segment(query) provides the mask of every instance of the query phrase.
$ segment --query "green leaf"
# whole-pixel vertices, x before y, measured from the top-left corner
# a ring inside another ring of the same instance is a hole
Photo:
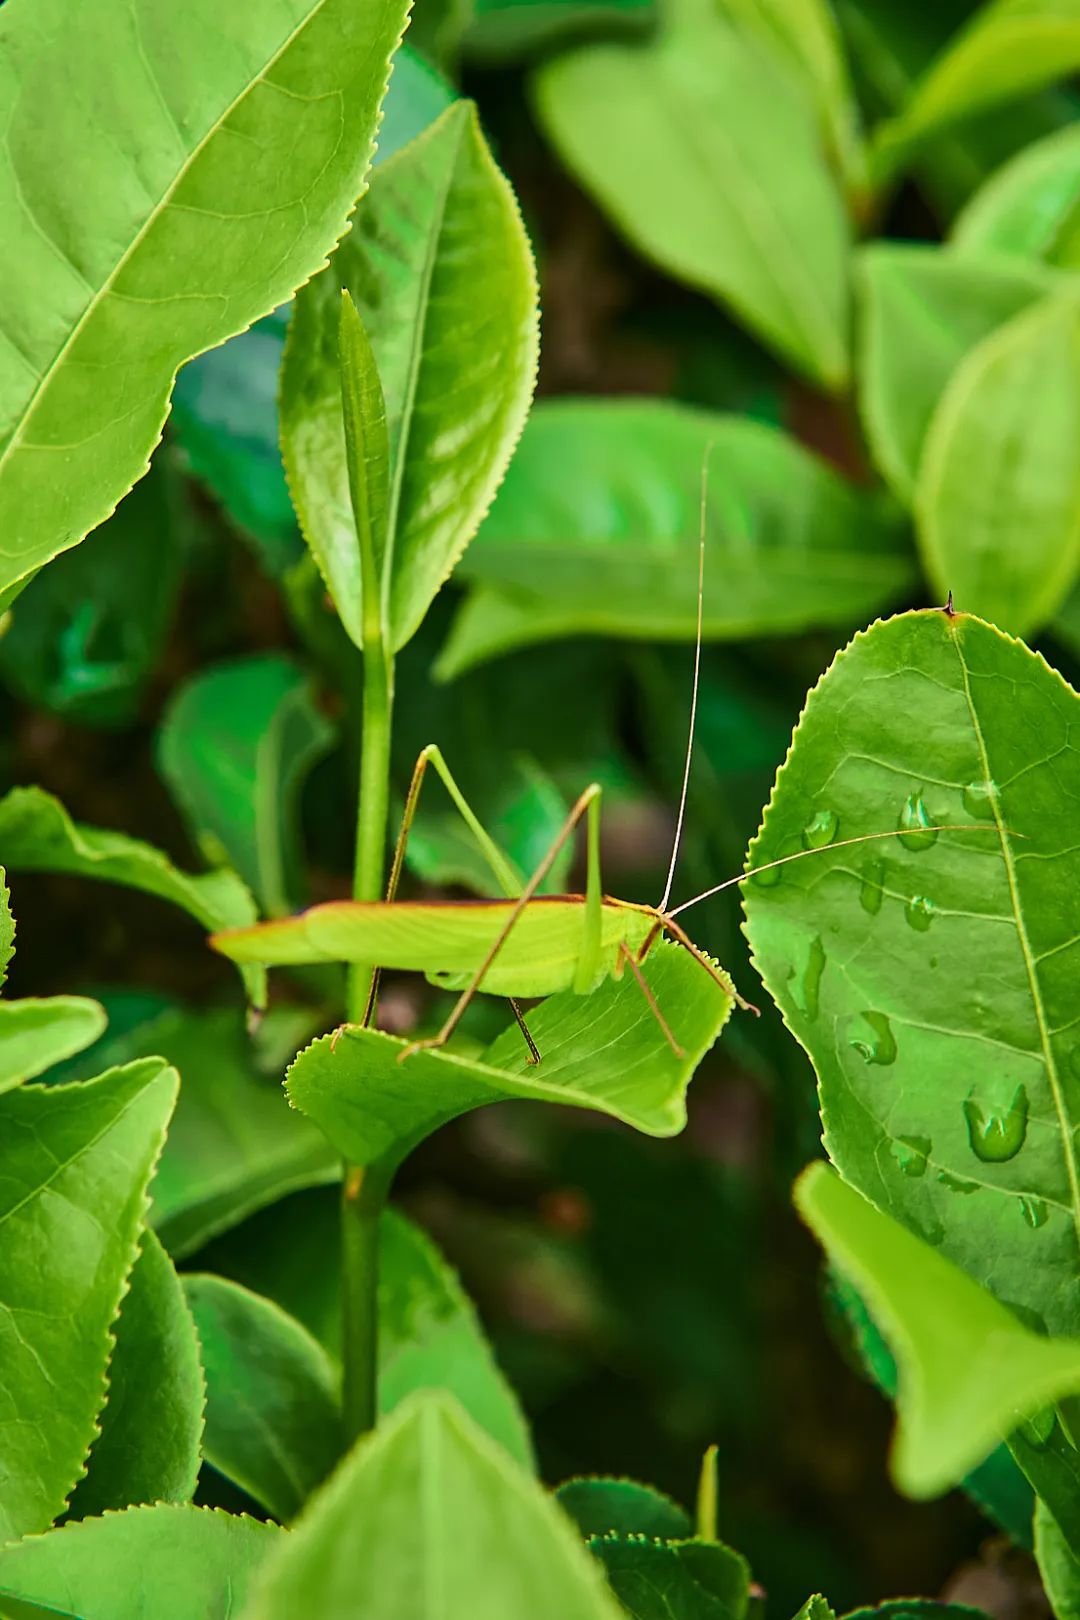
[[[157,1052],[183,1075],[183,1085],[154,1184],[152,1219],[158,1234],[172,1254],[182,1259],[256,1210],[297,1188],[334,1181],[340,1174],[340,1163],[318,1131],[288,1108],[277,1075],[259,1074],[241,1014],[234,1010],[197,1011],[181,1008],[163,1012],[108,1043],[96,1061],[125,1062]]]
[[[158,740],[158,766],[185,815],[194,839],[210,862],[228,861],[272,916],[286,912],[301,899],[299,797],[309,771],[330,747],[334,729],[317,707],[310,683],[289,659],[271,652],[206,669],[179,688],[164,716]]]
[[[4,984],[11,959],[14,953],[15,925],[10,906],[10,892],[7,886],[5,869],[0,865],[0,988]]]
[[[968,1605],[921,1598],[887,1600],[877,1605],[858,1608],[844,1615],[843,1620],[987,1620],[986,1611]]]
[[[910,505],[927,428],[947,383],[967,353],[1016,314],[1031,306],[1055,284],[1041,268],[987,256],[959,257],[934,248],[891,244],[877,244],[860,254],[861,336],[859,357],[860,411],[875,462],[899,498]]]
[[[112,1345],[109,1333],[137,1250],[148,1185],[176,1096],[176,1075],[151,1059],[74,1087],[22,1087],[0,1097],[0,1359],[3,1370],[4,1471],[0,1481],[0,1541],[46,1529],[62,1508],[82,1470],[104,1396],[106,1367]],[[26,1422],[26,1414],[48,1414],[48,1422]]]
[[[302,526],[346,629],[358,645],[362,642],[360,566],[349,488],[338,359],[341,288],[349,290],[367,330],[385,397],[390,454],[386,600],[393,647],[408,642],[486,512],[515,445],[531,398],[537,364],[537,293],[532,257],[512,191],[492,160],[471,103],[452,105],[429,130],[377,170],[354,225],[325,270],[300,292],[282,369],[282,439],[285,462]]]
[[[73,14],[61,0],[6,5],[0,16],[0,96],[7,136],[0,186],[6,229],[9,330],[0,371],[0,529],[6,537],[0,588],[24,577],[102,522],[143,471],[164,421],[178,365],[269,312],[318,268],[339,236],[363,183],[390,62],[407,14],[401,0],[293,0],[236,14],[228,24],[208,0],[165,12],[146,1],[107,0],[90,13]],[[222,47],[207,57],[208,30]],[[136,169],[129,159],[134,141],[141,156]]]
[[[420,1389],[443,1389],[458,1401],[471,1419],[528,1471],[536,1468],[527,1422],[510,1385],[498,1367],[473,1306],[457,1276],[432,1241],[419,1227],[391,1209],[381,1217],[379,1240],[379,1358],[378,1399],[380,1413],[386,1414]]]
[[[334,1146],[353,1165],[378,1166],[389,1175],[414,1147],[439,1126],[473,1108],[510,1098],[542,1100],[598,1110],[656,1136],[676,1135],[685,1123],[685,1092],[695,1068],[716,1039],[733,1005],[713,979],[681,947],[660,941],[642,965],[646,980],[687,1055],[675,1057],[632,975],[606,981],[587,997],[568,991],[551,996],[529,1014],[529,1027],[544,1061],[534,1068],[516,1025],[506,1029],[478,1059],[442,1050],[420,1050],[401,1065],[397,1059],[408,1043],[375,1030],[346,1026],[337,1037],[323,1037],[301,1052],[289,1071],[287,1087],[291,1103],[318,1123]]]
[[[243,1603],[250,1580],[281,1534],[276,1526],[207,1509],[163,1504],[140,1507],[75,1524],[0,1549],[0,1605],[9,1598],[39,1605],[43,1613],[67,1614],[69,1604],[78,1609],[77,1620],[229,1620]]]
[[[339,1459],[344,1446],[337,1373],[325,1351],[301,1325],[272,1302],[220,1277],[189,1274],[183,1282],[202,1348],[207,1394],[204,1454],[210,1464],[281,1521],[292,1519]]]
[[[549,775],[527,757],[493,758],[495,750],[489,733],[484,732],[482,752],[487,755],[487,790],[483,810],[476,810],[487,832],[521,877],[521,887],[549,851],[566,818],[569,806]],[[481,896],[498,897],[503,893],[473,835],[456,808],[445,800],[445,808],[430,800],[420,804],[409,835],[405,859],[407,867],[427,885],[444,888],[460,885]],[[568,846],[558,854],[539,893],[567,893],[575,851]],[[454,754],[454,773],[460,784],[458,756]],[[475,810],[478,801],[467,795]]]
[[[60,872],[117,883],[155,895],[183,909],[209,931],[254,921],[256,910],[250,894],[234,873],[224,870],[194,876],[178,870],[161,851],[141,841],[113,831],[94,828],[73,821],[58,799],[38,788],[14,788],[0,799],[0,844],[8,870]],[[244,969],[242,973],[249,995],[259,1006],[265,999],[265,973]]]
[[[468,61],[486,65],[516,62],[581,37],[601,33],[607,36],[642,33],[655,19],[655,0],[472,0],[471,7],[464,5],[458,9],[471,11],[470,17],[461,19],[462,47]]]
[[[106,1027],[105,1011],[98,1002],[86,998],[60,996],[41,999],[30,998],[0,1002],[0,1093],[38,1075],[96,1041]]]
[[[952,241],[956,249],[967,254],[1000,253],[1073,270],[1080,267],[1080,131],[1074,124],[1028,147],[1003,166],[978,191],[953,225]]]
[[[891,1455],[891,1473],[900,1490],[918,1499],[935,1496],[954,1484],[1026,1418],[1064,1394],[1080,1388],[1080,1340],[1047,1339],[1020,1324],[1014,1315],[942,1254],[869,1203],[826,1165],[817,1162],[806,1170],[795,1187],[796,1206],[838,1268],[845,1272],[868,1300],[897,1358],[899,1378],[897,1398],[898,1423]]]
[[[83,547],[69,553],[31,581],[14,606],[10,625],[0,640],[0,672],[12,690],[27,701],[82,724],[121,726],[135,721],[148,680],[162,654],[179,592],[183,562],[177,510],[179,495],[175,474],[161,453],[148,473]]]
[[[386,617],[389,582],[386,565],[389,535],[389,446],[385,401],[374,353],[365,328],[348,289],[342,289],[338,337],[339,380],[348,485],[355,540],[352,550],[359,565],[359,580],[349,580],[354,589],[350,594],[337,590],[350,614],[355,614],[355,594],[360,596],[361,641],[384,641],[390,632]],[[328,578],[339,579],[349,563],[345,557],[325,560],[324,571]]]
[[[921,547],[928,574],[942,597],[951,589],[959,605],[1021,634],[1039,627],[1061,606],[1080,569],[1080,309],[1075,298],[1048,298],[1019,315],[982,342],[962,361],[948,384],[931,420],[916,483],[915,508]]]
[[[599,1571],[551,1500],[444,1395],[416,1396],[352,1452],[263,1570],[241,1620],[292,1620],[300,1613],[317,1613],[321,1620],[538,1620],[616,1620],[620,1612]],[[366,1528],[362,1540],[350,1528],[361,1523]]]
[[[537,405],[502,489],[460,570],[477,588],[460,613],[436,668],[443,679],[504,650],[555,637],[581,633],[693,641],[696,634],[702,470],[707,460],[709,485],[703,629],[705,639],[727,639],[863,621],[913,584],[912,561],[902,528],[890,508],[854,489],[791,438],[763,424],[659,401],[569,400]]]
[[[81,1519],[138,1504],[191,1501],[199,1471],[205,1389],[196,1328],[171,1260],[152,1231],[145,1230],[114,1328],[115,1345],[108,1367],[108,1396],[99,1420],[101,1431],[90,1450],[86,1475],[78,1482],[69,1508],[69,1517]]]
[[[631,244],[665,271],[722,301],[760,337],[817,382],[838,391],[847,379],[848,269],[849,232],[841,197],[821,152],[815,110],[795,78],[756,40],[698,0],[682,0],[669,11],[659,35],[645,44],[596,43],[560,55],[539,69],[534,84],[538,116],[566,166],[596,199]]]
[[[1079,855],[1080,757],[1072,740],[1080,699],[1038,655],[974,618],[928,611],[894,618],[855,638],[812,692],[748,859],[751,868],[822,840],[901,832],[861,846],[824,849],[745,885],[747,929],[756,968],[817,1070],[826,1150],[846,1179],[1030,1320],[1054,1334],[1080,1334],[1073,1277],[1080,1210],[1077,1133],[1075,888]],[[986,830],[932,833],[929,826],[983,826]]]
[[[1040,1500],[1036,1502],[1035,1519],[1035,1546],[1040,1575],[1054,1614],[1058,1620],[1076,1620],[1080,1613],[1080,1558],[1072,1552],[1055,1519],[1045,1503]]]
[[[615,1596],[632,1620],[740,1620],[747,1611],[751,1573],[745,1560],[737,1553],[718,1543],[693,1540],[679,1542],[655,1540],[646,1536],[593,1536],[588,1545],[604,1568]]]
[[[622,1478],[585,1477],[569,1480],[557,1488],[556,1499],[586,1538],[615,1534],[621,1536],[644,1536],[664,1540],[687,1540],[693,1536],[693,1523],[688,1514],[671,1499],[653,1487]]]

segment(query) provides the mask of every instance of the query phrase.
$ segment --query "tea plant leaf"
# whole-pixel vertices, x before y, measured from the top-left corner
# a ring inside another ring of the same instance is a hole
[[[899,1489],[918,1499],[937,1495],[958,1481],[1027,1417],[1080,1386],[1080,1340],[1047,1339],[1023,1326],[1011,1312],[942,1254],[869,1203],[826,1165],[816,1162],[803,1173],[795,1187],[796,1207],[835,1263],[866,1297],[898,1360],[897,1423],[890,1468]]]
[[[1009,162],[1003,165],[977,192],[955,222],[951,240],[957,250],[966,253],[1000,253],[1043,262],[1072,270],[1080,268],[1080,131],[1073,124],[1022,150]]]
[[[642,1535],[663,1540],[690,1540],[694,1527],[689,1515],[671,1499],[655,1488],[626,1479],[598,1477],[584,1477],[570,1480],[558,1487],[555,1493],[556,1499],[586,1538],[602,1536],[613,1533],[621,1536]]]
[[[1058,1620],[1075,1620],[1080,1613],[1080,1557],[1073,1553],[1048,1507],[1042,1500],[1037,1500],[1035,1511],[1035,1546],[1040,1575],[1054,1614]]]
[[[975,618],[932,612],[898,616],[856,637],[812,692],[748,859],[753,867],[794,849],[895,829],[903,835],[851,848],[825,849],[745,885],[746,924],[755,966],[817,1071],[826,1150],[845,1178],[876,1205],[924,1237],[1005,1303],[1053,1334],[1080,1334],[1076,1299],[1065,1280],[1073,1275],[1080,1208],[1075,1147],[1077,1112],[1074,1017],[1078,957],[1073,903],[1080,759],[1072,740],[1080,699],[1039,656]],[[984,824],[988,831],[931,833],[928,827]]]
[[[263,1569],[241,1620],[285,1620],[307,1611],[324,1620],[542,1620],[617,1620],[620,1612],[597,1567],[551,1500],[444,1395],[416,1396],[355,1448]],[[366,1526],[362,1541],[350,1531],[357,1523]]]
[[[831,389],[842,389],[847,375],[847,264],[849,232],[839,191],[822,156],[814,109],[789,71],[754,39],[698,0],[682,0],[667,13],[659,35],[646,43],[595,43],[561,54],[537,70],[534,99],[543,126],[570,172],[595,196],[617,227],[638,250],[667,272],[723,302],[760,337],[813,379]]]
[[[282,914],[300,901],[299,797],[310,768],[329,750],[334,730],[317,707],[310,683],[290,660],[278,654],[265,654],[206,669],[179,688],[164,717],[158,739],[158,766],[185,815],[194,839],[212,865],[226,859],[272,916]]]
[[[615,1596],[632,1620],[739,1620],[747,1612],[751,1574],[744,1558],[724,1545],[697,1540],[667,1541],[635,1536],[606,1535],[590,1538],[589,1548],[603,1566]]]
[[[147,1188],[176,1096],[176,1076],[159,1061],[149,1060],[76,1086],[24,1087],[0,1096],[0,1364],[4,1365],[3,1396],[4,1468],[0,1483],[0,1541],[46,1529],[64,1505],[82,1469],[104,1396],[106,1367],[112,1345],[109,1333],[136,1253]],[[48,1423],[26,1422],[27,1413],[48,1413]]]
[[[253,921],[257,913],[249,892],[234,873],[224,870],[194,876],[180,871],[159,849],[123,834],[74,822],[58,800],[39,788],[14,788],[0,799],[0,844],[8,869],[67,873],[121,884],[155,895],[185,910],[209,931]],[[244,968],[242,975],[250,997],[258,1006],[265,1000],[265,973]]]
[[[951,588],[960,606],[1023,634],[1049,619],[1066,597],[1080,566],[1080,305],[1073,299],[1047,298],[984,340],[957,368],[931,420],[915,489],[915,506],[921,547],[928,574],[943,597]]]
[[[251,1578],[282,1534],[275,1525],[204,1508],[163,1504],[139,1507],[74,1524],[0,1548],[0,1607],[9,1599],[37,1605],[42,1614],[77,1612],[77,1620],[227,1620],[244,1600]]]
[[[962,1603],[945,1602],[937,1599],[910,1598],[887,1600],[877,1605],[862,1607],[848,1612],[842,1620],[985,1620],[985,1611]]]
[[[461,0],[447,7],[448,22],[440,32],[442,38],[456,31],[463,36],[446,44],[440,59],[453,56],[458,46],[469,63],[477,62],[485,66],[521,61],[579,38],[601,33],[606,37],[643,33],[655,19],[656,7],[653,0],[542,0]]]
[[[69,1517],[81,1519],[138,1504],[191,1501],[199,1471],[205,1389],[196,1329],[175,1269],[154,1233],[146,1229],[113,1330],[115,1344],[108,1368],[108,1395],[99,1419],[101,1431],[91,1448],[85,1476],[79,1481],[69,1506]]]
[[[447,679],[484,658],[529,642],[582,633],[693,641],[696,631],[702,465],[708,460],[709,488],[703,629],[706,638],[725,639],[862,620],[905,591],[913,579],[910,552],[901,526],[888,507],[856,491],[788,436],[763,424],[658,401],[572,400],[539,404],[533,411],[501,491],[459,571],[478,588],[461,611],[436,668]]]
[[[472,1303],[456,1275],[430,1238],[415,1224],[391,1209],[381,1217],[379,1241],[379,1354],[378,1399],[380,1413],[386,1414],[421,1389],[442,1389],[456,1399],[471,1419],[528,1471],[536,1468],[527,1422],[511,1386],[499,1368]]]
[[[325,270],[299,294],[283,364],[281,410],[284,459],[303,529],[349,635],[362,643],[360,565],[349,487],[338,358],[341,288],[347,288],[362,316],[383,388],[390,450],[386,596],[391,639],[396,649],[409,640],[486,512],[520,433],[535,383],[538,337],[536,284],[532,256],[512,191],[493,162],[471,103],[453,104],[429,130],[377,170],[354,225]]]
[[[402,1064],[397,1061],[407,1042],[374,1030],[347,1026],[335,1037],[323,1037],[300,1054],[288,1072],[287,1088],[292,1104],[318,1123],[339,1153],[354,1165],[377,1166],[389,1175],[418,1143],[445,1122],[486,1103],[518,1097],[596,1109],[657,1137],[677,1134],[685,1122],[685,1092],[694,1070],[729,1016],[732,1002],[682,948],[663,942],[654,946],[642,970],[687,1056],[676,1058],[632,976],[608,980],[587,997],[565,992],[552,996],[529,1014],[529,1026],[544,1061],[534,1068],[516,1025],[504,1031],[479,1059],[443,1050],[421,1050]]]
[[[77,1053],[99,1038],[106,1025],[105,1011],[98,1002],[83,997],[54,997],[42,999],[28,998],[0,1003],[0,1093],[44,1072],[55,1064]]]
[[[7,886],[5,869],[0,865],[0,988],[4,984],[11,959],[14,953],[15,925],[10,906],[10,892]]]
[[[866,434],[878,468],[901,500],[911,505],[926,431],[945,386],[967,353],[1016,314],[1034,304],[1054,286],[1053,278],[1039,267],[987,256],[959,257],[936,249],[889,243],[876,245],[861,252],[858,262],[861,312],[859,357],[860,409]]]
[[[0,370],[0,533],[4,534],[0,588],[21,580],[105,519],[144,470],[165,418],[178,365],[274,308],[319,267],[341,233],[367,172],[379,107],[407,12],[402,0],[291,0],[226,16],[208,2],[172,9],[117,0],[75,14],[60,0],[15,0],[0,15],[0,97],[7,136],[0,191],[5,228],[8,321]],[[222,47],[208,59],[204,42],[211,31]]]

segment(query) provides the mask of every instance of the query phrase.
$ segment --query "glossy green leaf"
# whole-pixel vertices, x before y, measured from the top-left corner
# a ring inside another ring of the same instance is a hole
[[[1040,1575],[1054,1614],[1058,1620],[1076,1620],[1080,1613],[1080,1559],[1070,1549],[1056,1521],[1044,1502],[1038,1501],[1035,1513],[1035,1546]]]
[[[821,150],[815,111],[795,78],[753,37],[698,0],[684,0],[669,9],[659,36],[645,44],[593,44],[559,55],[537,71],[535,101],[544,128],[564,162],[636,248],[670,274],[721,300],[759,336],[819,383],[839,390],[847,376],[847,263],[849,232],[840,195]]]
[[[194,876],[177,869],[161,851],[141,841],[113,831],[95,828],[73,821],[59,801],[39,788],[14,788],[0,799],[0,845],[9,871],[20,870],[58,872],[118,883],[155,895],[183,909],[209,931],[252,921],[257,913],[249,892],[233,872],[223,870]],[[242,974],[250,996],[257,1006],[265,1000],[265,973],[245,969]]]
[[[291,1102],[319,1124],[336,1149],[352,1164],[378,1166],[390,1174],[413,1147],[441,1125],[470,1109],[510,1098],[541,1100],[599,1110],[654,1136],[675,1135],[685,1124],[685,1091],[696,1066],[718,1036],[733,1003],[703,968],[678,946],[662,942],[652,949],[642,969],[653,993],[687,1055],[675,1057],[632,975],[608,980],[587,997],[568,992],[553,995],[529,1014],[529,1027],[544,1061],[534,1067],[516,1025],[506,1029],[479,1059],[443,1050],[419,1051],[402,1064],[397,1059],[408,1043],[383,1033],[346,1026],[339,1036],[321,1038],[299,1055],[289,1072],[287,1088]]]
[[[599,1571],[549,1497],[478,1430],[451,1399],[431,1394],[414,1398],[353,1451],[264,1568],[241,1620],[290,1620],[304,1612],[318,1613],[321,1620],[551,1620],[616,1620],[620,1612]],[[351,1531],[360,1523],[366,1527],[362,1540]]]
[[[1072,125],[1027,148],[996,172],[971,200],[954,225],[951,239],[956,249],[971,254],[998,253],[1046,263],[1071,270],[1080,268],[1080,129]]]
[[[0,865],[0,988],[5,981],[9,964],[14,953],[15,925],[10,906],[10,892],[7,886],[5,869]]]
[[[338,362],[338,331],[342,286],[353,296],[371,343],[385,398],[390,456],[386,600],[393,646],[408,642],[486,512],[521,430],[535,381],[538,342],[535,271],[513,193],[491,158],[472,105],[457,102],[423,135],[378,169],[351,231],[325,270],[299,294],[282,372],[282,439],[285,462],[304,532],[352,640],[362,642],[359,554],[349,493]]]
[[[336,1371],[325,1351],[301,1325],[272,1302],[223,1278],[209,1275],[187,1275],[183,1284],[202,1348],[207,1394],[204,1451],[206,1461],[281,1521],[291,1520],[334,1466],[345,1446]]]
[[[1064,601],[1080,569],[1080,303],[1070,297],[1045,298],[982,341],[957,367],[930,421],[916,483],[915,510],[922,553],[929,577],[942,597],[951,589],[958,605],[1023,634],[1047,621]]]
[[[585,1477],[568,1480],[556,1490],[556,1499],[586,1538],[615,1534],[622,1537],[641,1536],[665,1540],[689,1540],[693,1535],[693,1524],[688,1514],[672,1500],[654,1487],[621,1478]]]
[[[612,1589],[626,1613],[634,1620],[739,1620],[747,1612],[751,1574],[745,1560],[738,1553],[717,1543],[697,1540],[665,1541],[642,1536],[607,1535],[590,1539],[589,1548],[603,1566]]]
[[[253,1212],[297,1188],[336,1180],[341,1166],[319,1131],[288,1108],[280,1085],[280,1072],[259,1073],[240,1011],[175,1009],[163,1012],[110,1041],[94,1059],[115,1064],[159,1053],[182,1074],[181,1092],[153,1188],[152,1222],[169,1252],[181,1259]]]
[[[460,47],[468,61],[484,64],[515,62],[590,35],[618,36],[643,33],[655,20],[655,0],[472,0],[472,4],[448,5],[448,11],[468,14],[461,17],[457,31],[462,35]],[[451,21],[444,31],[449,34],[455,31]]]
[[[420,1389],[442,1389],[454,1396],[473,1421],[530,1472],[536,1467],[527,1424],[512,1387],[500,1371],[473,1306],[459,1280],[430,1238],[416,1225],[390,1209],[381,1218],[379,1241],[379,1411],[386,1414]]]
[[[29,998],[0,1002],[0,1093],[33,1078],[88,1046],[100,1036],[106,1025],[105,1011],[98,1002],[86,998],[59,996],[42,999]]]
[[[364,180],[390,62],[407,14],[402,0],[295,0],[225,15],[206,0],[175,9],[115,0],[75,14],[60,0],[16,0],[0,14],[0,96],[7,136],[0,188],[5,231],[8,322],[0,374],[0,531],[5,536],[0,588],[21,579],[103,521],[143,471],[164,422],[177,366],[273,309],[319,267],[341,233]],[[221,47],[207,56],[208,32]]]
[[[860,254],[861,328],[859,355],[860,410],[874,459],[896,494],[910,505],[927,430],[944,388],[967,353],[1011,318],[1032,305],[1055,284],[1042,269],[991,256],[961,257],[933,248],[882,243]]]
[[[196,1327],[171,1261],[153,1232],[145,1230],[113,1330],[115,1345],[108,1365],[108,1394],[99,1422],[101,1430],[90,1451],[86,1475],[77,1483],[68,1516],[80,1519],[141,1504],[191,1501],[199,1471],[205,1389]]]
[[[969,1605],[924,1598],[889,1599],[877,1605],[857,1608],[844,1615],[843,1620],[986,1620],[986,1611]]]
[[[281,1534],[276,1526],[201,1508],[164,1504],[140,1507],[75,1524],[0,1549],[0,1606],[9,1598],[40,1606],[41,1614],[73,1615],[73,1620],[231,1620],[242,1603],[252,1577]]]
[[[183,557],[177,510],[179,497],[174,472],[161,454],[150,471],[85,545],[33,579],[13,607],[11,623],[0,640],[0,675],[25,700],[82,724],[125,725],[135,720],[148,679],[161,655],[180,587]]]
[[[1021,1422],[1059,1396],[1080,1389],[1080,1339],[1048,1339],[1026,1327],[995,1298],[929,1244],[874,1207],[825,1164],[811,1165],[796,1184],[796,1206],[832,1259],[867,1298],[897,1358],[899,1375],[897,1398],[898,1421],[890,1467],[897,1485],[908,1494],[919,1498],[937,1495],[958,1481]]]
[[[900,616],[856,637],[811,694],[748,861],[752,867],[822,840],[899,833],[855,847],[826,848],[745,885],[744,900],[754,964],[818,1073],[826,1150],[846,1179],[1033,1322],[1056,1334],[1080,1334],[1073,1276],[1080,1206],[1076,1140],[1078,1067],[1073,1021],[1079,963],[1073,904],[1080,760],[1072,739],[1079,698],[1035,653],[974,618],[930,612]],[[939,825],[986,829],[933,833]]]
[[[891,507],[852,488],[791,438],[767,425],[659,401],[569,400],[537,405],[499,495],[460,571],[478,588],[462,608],[436,668],[444,679],[512,647],[578,633],[692,641],[696,633],[702,467],[708,461],[709,492],[703,629],[706,639],[727,639],[863,621],[913,583],[912,559],[903,529]]]
[[[317,706],[311,685],[290,660],[272,652],[205,669],[179,689],[165,714],[158,740],[158,765],[187,820],[193,837],[211,864],[226,860],[251,889],[268,915],[282,914],[301,901],[299,799],[308,772],[330,747],[334,730]]]
[[[148,1060],[75,1087],[22,1087],[0,1097],[0,1358],[4,1371],[0,1423],[4,1436],[4,1467],[0,1483],[0,1541],[46,1529],[64,1505],[81,1472],[104,1397],[106,1367],[112,1347],[109,1331],[137,1251],[147,1188],[176,1096],[176,1076],[159,1061]],[[26,1414],[48,1412],[48,1423],[26,1422]]]

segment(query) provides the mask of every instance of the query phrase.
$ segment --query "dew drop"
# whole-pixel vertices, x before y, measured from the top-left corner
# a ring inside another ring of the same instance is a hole
[[[820,936],[816,936],[811,943],[806,964],[801,973],[792,967],[788,975],[793,1000],[801,1011],[812,1020],[818,1017],[820,984],[826,961],[826,955]]]
[[[963,1109],[968,1128],[969,1140],[976,1157],[985,1162],[1001,1163],[1010,1160],[1020,1151],[1026,1137],[1029,1107],[1026,1089],[1022,1084],[1015,1088],[1011,1101],[1007,1107],[981,1105],[972,1095],[964,1102]]]
[[[962,799],[966,811],[974,820],[993,820],[995,815],[995,798],[998,790],[995,783],[983,780],[970,782],[963,790]]]
[[[919,851],[930,847],[937,839],[938,833],[934,830],[923,800],[923,791],[921,788],[910,794],[903,807],[898,820],[899,842],[911,851]]]
[[[919,932],[926,932],[930,927],[934,919],[935,911],[932,901],[925,897],[915,896],[910,899],[905,908],[905,919],[910,927]]]
[[[839,819],[836,813],[828,809],[819,809],[804,828],[802,836],[806,849],[821,849],[834,842],[839,826]]]
[[[911,1179],[918,1179],[924,1176],[927,1168],[927,1163],[932,1144],[930,1138],[922,1136],[904,1136],[893,1140],[890,1144],[891,1155],[903,1174]]]
[[[849,1035],[849,1044],[869,1065],[888,1066],[895,1062],[897,1055],[897,1046],[888,1017],[881,1012],[869,1011],[862,1014],[855,1024],[856,1033]]]
[[[866,867],[859,893],[860,903],[864,911],[874,916],[880,912],[884,896],[884,882],[885,866],[882,860],[878,859],[870,862]]]
[[[765,864],[762,869],[753,871],[750,876],[750,881],[756,886],[762,888],[770,888],[780,883],[782,876],[783,868],[779,866],[769,866]]]
[[[1020,1198],[1021,1211],[1026,1224],[1033,1229],[1038,1229],[1045,1225],[1049,1217],[1049,1211],[1046,1202],[1039,1198],[1025,1195]]]

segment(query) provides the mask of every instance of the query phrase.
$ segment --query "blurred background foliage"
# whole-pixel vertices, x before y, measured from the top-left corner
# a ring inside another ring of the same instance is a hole
[[[727,530],[728,554],[709,561],[697,752],[676,899],[737,873],[806,692],[850,633],[880,611],[935,599],[917,566],[896,463],[895,382],[867,368],[856,390],[847,356],[858,235],[926,243],[936,270],[952,238],[1015,255],[983,305],[968,286],[973,340],[1034,298],[1025,280],[1077,262],[1070,210],[1080,190],[1079,97],[1068,84],[1044,84],[932,133],[890,185],[870,185],[861,125],[898,114],[929,63],[975,11],[968,1],[838,0],[835,8],[750,0],[419,0],[388,98],[380,162],[461,94],[470,95],[521,204],[539,262],[544,320],[539,403],[500,497],[461,569],[399,661],[395,786],[402,795],[418,749],[436,740],[486,823],[524,869],[534,863],[574,794],[594,778],[606,786],[604,883],[621,898],[658,899],[673,831],[690,695],[698,482],[704,450],[721,435],[725,471],[708,510]],[[792,1175],[818,1148],[811,1068],[769,1005],[760,1020],[738,1018],[694,1080],[687,1132],[661,1144],[591,1116],[514,1104],[467,1115],[412,1157],[396,1194],[457,1266],[532,1422],[544,1477],[627,1472],[690,1500],[702,1450],[719,1445],[721,1535],[744,1552],[781,1614],[823,1589],[838,1610],[902,1591],[942,1592],[987,1539],[986,1524],[962,1496],[920,1507],[895,1496],[882,1469],[890,1413],[832,1341],[820,1304],[818,1257],[788,1206]],[[288,309],[186,367],[153,468],[107,523],[28,586],[0,637],[0,786],[39,782],[81,820],[148,838],[187,865],[230,859],[270,915],[348,892],[360,670],[300,541],[278,453],[276,391]],[[89,990],[110,1008],[109,1053],[177,1052],[186,1079],[175,1148],[201,1170],[165,1231],[174,1254],[267,1291],[332,1338],[335,1173],[316,1132],[293,1115],[287,1148],[269,1099],[285,1058],[329,1022],[338,986],[315,971],[277,1001],[251,1055],[228,966],[196,946],[192,925],[143,896],[118,889],[92,935],[76,879],[18,875],[15,993]],[[409,851],[413,885],[483,890],[485,871],[433,794]],[[1017,209],[969,202],[990,175],[1038,141],[1012,189],[1022,202],[1047,172],[1057,231],[1038,243]],[[694,936],[755,993],[731,893],[695,913]],[[760,193],[782,201],[769,226],[772,276],[729,246]],[[1034,628],[1060,669],[1075,680],[1080,610],[1069,600]],[[425,1017],[425,989],[390,981],[385,1016],[403,1030]],[[859,415],[895,497],[874,476]],[[95,1073],[106,1057],[98,1048],[69,1071]],[[889,267],[867,276],[887,303]]]

